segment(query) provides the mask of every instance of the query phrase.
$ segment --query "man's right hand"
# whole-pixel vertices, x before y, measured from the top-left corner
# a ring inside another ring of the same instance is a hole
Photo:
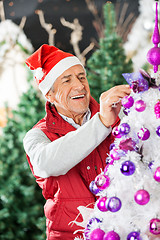
[[[112,88],[107,91],[102,93],[100,97],[100,114],[99,116],[102,123],[107,127],[109,127],[114,124],[120,111],[121,107],[121,99],[126,96],[130,94],[131,91],[129,85],[119,85]]]

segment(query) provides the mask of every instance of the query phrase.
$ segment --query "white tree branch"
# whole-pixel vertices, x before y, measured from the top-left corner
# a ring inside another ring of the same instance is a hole
[[[55,35],[57,31],[56,29],[52,29],[53,25],[52,27],[52,24],[49,24],[45,22],[44,14],[42,10],[37,10],[36,13],[39,17],[40,23],[42,27],[46,30],[49,36],[48,41],[49,45],[53,45],[55,44],[54,39],[54,35]]]

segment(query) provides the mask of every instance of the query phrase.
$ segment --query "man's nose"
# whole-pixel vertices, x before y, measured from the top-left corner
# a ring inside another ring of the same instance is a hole
[[[75,89],[79,89],[80,90],[84,88],[84,86],[80,80],[76,77],[74,79],[74,85]]]

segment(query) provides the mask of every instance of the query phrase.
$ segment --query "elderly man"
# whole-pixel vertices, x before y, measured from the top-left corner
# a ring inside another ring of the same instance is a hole
[[[68,224],[77,217],[78,213],[77,206],[85,206],[96,201],[95,196],[90,192],[89,187],[90,182],[104,169],[106,156],[110,145],[114,140],[111,134],[111,128],[120,122],[118,116],[121,106],[120,98],[130,94],[130,89],[128,85],[117,86],[103,93],[100,98],[100,106],[91,96],[85,70],[78,58],[69,53],[63,52],[55,47],[44,44],[26,60],[26,64],[35,72],[35,77],[39,87],[47,100],[46,105],[46,116],[35,125],[26,135],[24,139],[24,146],[30,166],[38,184],[43,190],[43,195],[46,200],[44,210],[46,218],[47,232],[47,240],[52,240],[56,239],[63,240],[70,240],[81,235],[72,233],[79,228],[75,225]],[[116,106],[112,107],[115,102]]]

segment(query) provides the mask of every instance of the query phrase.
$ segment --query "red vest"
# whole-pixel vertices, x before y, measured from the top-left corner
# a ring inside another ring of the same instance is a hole
[[[83,160],[64,175],[56,177],[51,176],[51,177],[43,179],[34,175],[33,169],[28,156],[27,157],[33,174],[36,178],[37,182],[42,189],[43,195],[46,200],[47,200],[44,209],[45,215],[47,219],[47,240],[53,240],[57,239],[62,240],[69,240],[73,239],[81,234],[74,234],[72,233],[80,228],[76,225],[70,225],[69,223],[75,219],[79,213],[77,209],[78,206],[86,206],[91,204],[95,202],[95,196],[90,192],[89,187],[90,182],[104,169],[105,165],[105,160],[109,151],[109,146],[114,140],[113,136],[110,134],[106,139]],[[42,130],[47,136],[52,142],[71,131],[77,130],[67,122],[62,119],[55,109],[47,101],[46,108],[46,117],[38,122],[34,127]],[[99,110],[99,104],[91,97],[90,108],[92,118]],[[81,222],[82,220],[80,215],[77,220]],[[119,119],[115,122],[118,123]],[[66,161],[70,161],[67,158]]]

